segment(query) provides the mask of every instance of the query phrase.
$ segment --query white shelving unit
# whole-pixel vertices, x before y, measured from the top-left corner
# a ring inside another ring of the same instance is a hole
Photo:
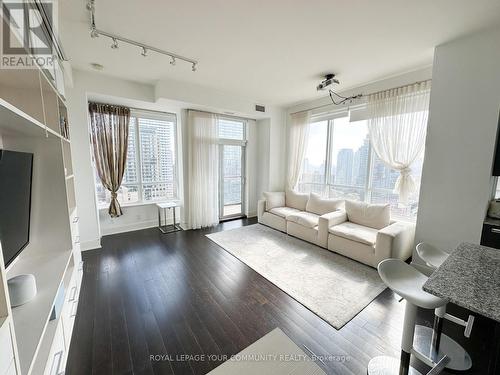
[[[0,149],[34,153],[31,203],[30,242],[6,271],[4,264],[0,246],[0,375],[62,374],[64,369],[76,312],[82,275],[82,266],[79,242],[78,218],[75,197],[67,112],[64,100],[41,70],[0,70]],[[20,274],[34,274],[38,292],[34,299],[24,305],[11,309],[7,287],[7,279]],[[58,296],[63,296],[60,313],[55,319],[49,320]]]

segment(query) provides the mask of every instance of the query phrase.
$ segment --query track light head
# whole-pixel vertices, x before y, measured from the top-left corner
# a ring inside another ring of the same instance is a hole
[[[98,38],[99,36],[99,34],[96,28],[92,28],[90,34],[91,37],[94,38]]]
[[[119,48],[117,39],[116,38],[112,38],[113,42],[111,46],[112,49],[117,49]]]
[[[195,63],[193,63],[192,66],[192,71],[195,72],[196,72],[197,68],[197,64]]]
[[[170,63],[173,67],[174,66],[176,65],[176,61],[175,57],[172,57]]]
[[[142,47],[142,50],[141,55],[144,57],[148,56],[147,55],[147,49],[144,47]]]

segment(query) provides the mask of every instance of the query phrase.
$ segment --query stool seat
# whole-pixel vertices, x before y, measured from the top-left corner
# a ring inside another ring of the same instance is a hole
[[[414,268],[403,261],[398,259],[387,259],[379,263],[378,268],[379,275],[383,281],[389,288],[409,302],[422,308],[433,309],[446,305],[448,301],[425,292],[422,288],[423,284],[429,279],[425,275],[421,273]]]
[[[449,254],[444,251],[439,249],[434,246],[424,242],[417,244],[416,249],[417,253],[422,260],[429,266],[436,269],[441,266],[442,263],[448,258]]]

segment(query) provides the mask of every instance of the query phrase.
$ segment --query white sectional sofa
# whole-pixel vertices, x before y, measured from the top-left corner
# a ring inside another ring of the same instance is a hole
[[[395,258],[406,260],[411,256],[415,229],[413,224],[393,221],[390,217],[390,205],[373,205],[362,202],[340,200],[324,199],[315,194],[302,194],[291,191],[285,192],[264,192],[264,199],[258,202],[258,222],[348,257],[376,268],[379,262],[388,258]]]

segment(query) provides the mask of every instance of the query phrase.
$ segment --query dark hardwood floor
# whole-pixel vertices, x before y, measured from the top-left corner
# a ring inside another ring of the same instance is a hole
[[[404,303],[398,302],[391,291],[387,289],[351,321],[338,331],[257,273],[205,237],[207,233],[255,223],[255,219],[246,219],[223,223],[210,230],[186,231],[163,235],[155,228],[103,237],[101,249],[84,252],[84,276],[66,371],[67,375],[113,374],[205,374],[223,362],[225,357],[237,353],[278,326],[299,346],[305,345],[318,355],[331,357],[318,364],[329,374],[365,374],[370,358],[383,354],[399,356],[404,310]],[[444,331],[465,346],[473,358],[472,374],[484,374],[491,337],[490,321],[478,317],[470,340],[465,339],[459,327],[449,322],[444,322]],[[419,311],[419,324],[431,325],[432,311]]]

